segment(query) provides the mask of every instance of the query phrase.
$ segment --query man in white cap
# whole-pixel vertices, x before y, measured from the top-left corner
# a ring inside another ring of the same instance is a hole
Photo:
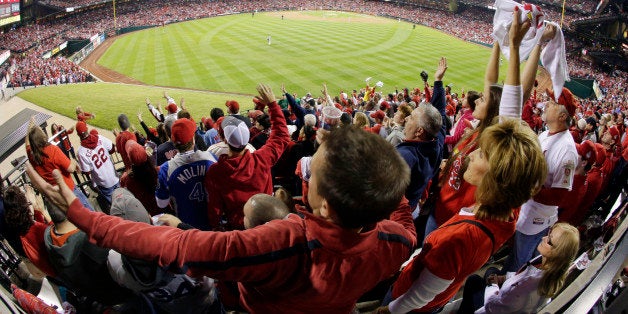
[[[244,205],[251,196],[260,193],[272,194],[273,190],[271,168],[279,159],[290,140],[284,116],[270,88],[260,89],[262,103],[268,104],[268,112],[271,122],[271,132],[266,144],[259,149],[252,153],[246,148],[250,137],[249,129],[244,122],[232,116],[226,116],[221,123],[222,137],[229,148],[228,154],[222,155],[217,162],[209,168],[205,178],[205,184],[208,194],[208,212],[211,228],[217,228],[223,215],[226,219],[225,229],[244,229],[243,210]]]

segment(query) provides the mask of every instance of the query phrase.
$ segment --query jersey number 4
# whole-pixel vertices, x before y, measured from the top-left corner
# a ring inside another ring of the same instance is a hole
[[[204,187],[202,183],[201,182],[197,182],[188,197],[189,197],[190,200],[193,200],[198,202],[202,202],[206,201],[206,192]]]

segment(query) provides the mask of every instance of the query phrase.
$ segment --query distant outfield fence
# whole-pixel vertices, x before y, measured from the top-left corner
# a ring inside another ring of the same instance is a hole
[[[88,43],[81,49],[68,58],[68,59],[77,64],[84,60],[94,49],[104,42],[106,38],[106,33],[101,33],[103,34],[98,34],[93,36],[89,39],[89,43]]]

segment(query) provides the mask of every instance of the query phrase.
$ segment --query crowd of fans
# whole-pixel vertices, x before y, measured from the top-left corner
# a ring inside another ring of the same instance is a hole
[[[115,142],[103,137],[85,123],[98,118],[78,106],[75,130],[80,142],[75,155],[63,140],[51,141],[32,121],[25,140],[29,163],[26,170],[34,187],[45,197],[43,203],[30,188],[8,187],[3,194],[4,219],[0,219],[0,231],[18,251],[41,270],[67,288],[66,300],[80,312],[93,311],[96,303],[110,311],[147,312],[220,312],[224,309],[253,312],[353,312],[357,300],[382,300],[378,313],[435,312],[447,304],[466,281],[460,312],[536,312],[560,292],[581,244],[586,251],[584,219],[593,214],[605,216],[626,187],[628,172],[628,108],[625,101],[580,101],[569,91],[536,90],[534,82],[538,62],[527,62],[522,72],[517,61],[529,23],[514,23],[507,34],[511,59],[503,86],[497,86],[501,50],[496,43],[487,64],[484,91],[456,91],[447,86],[447,73],[464,69],[449,69],[447,59],[441,58],[434,73],[420,73],[424,82],[399,90],[387,90],[367,78],[365,86],[347,86],[346,91],[329,92],[324,84],[320,94],[299,96],[282,88],[280,96],[261,83],[246,115],[235,100],[207,110],[206,117],[192,117],[183,104],[164,94],[165,105],[146,100],[148,121],[136,114],[143,131],[135,130],[128,116],[120,112]],[[473,275],[512,237],[513,246],[502,269],[487,270],[484,277]],[[71,175],[76,171],[89,176],[88,187],[97,195],[99,214]],[[612,77],[599,77],[611,99],[625,96],[625,73],[620,84],[608,84]],[[382,283],[382,291],[370,290],[397,273],[404,260],[409,262],[393,282]],[[554,38],[556,29],[544,28],[542,42]],[[540,58],[541,46],[537,44],[528,57],[534,61]],[[114,165],[112,156],[117,150],[122,165]],[[424,247],[416,257],[410,257],[415,247]]]
[[[91,75],[76,64],[62,57],[58,57],[50,59],[46,59],[40,58],[32,54],[22,57],[20,56],[12,58],[9,62],[9,68],[16,69],[9,77],[6,87],[49,85],[54,85],[70,83],[88,82],[92,80]]]
[[[40,3],[61,8],[72,8],[85,7],[105,2],[111,2],[111,0],[74,0],[70,1],[58,0],[44,0],[39,2]]]
[[[574,2],[567,2],[559,0],[542,0],[538,3],[548,3],[558,7],[562,7],[563,3],[565,3],[565,8],[573,10],[585,14],[592,14],[597,7],[600,1],[594,0],[590,0]]]

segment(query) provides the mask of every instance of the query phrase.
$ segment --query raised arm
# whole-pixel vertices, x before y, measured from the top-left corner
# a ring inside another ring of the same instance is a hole
[[[296,117],[296,121],[295,124],[297,128],[301,128],[304,124],[305,109],[298,105],[294,97],[294,96],[289,93],[287,93],[283,84],[282,85],[282,91],[285,95],[289,106]]]
[[[521,13],[516,6],[513,15],[513,21],[509,33],[510,59],[507,75],[505,80],[505,84],[515,86],[521,85],[520,73],[519,54],[520,46],[523,38],[530,27],[530,21],[528,20],[522,23],[520,22]]]
[[[27,132],[25,139],[25,143],[26,147],[28,147],[30,146],[30,142],[29,135],[31,130],[35,127],[36,127],[35,117],[33,116],[31,116],[28,127]]]
[[[520,10],[516,7],[513,13],[513,21],[510,28],[509,33],[510,60],[500,103],[499,112],[500,116],[506,116],[520,119],[523,105],[523,94],[521,85],[520,70],[519,56],[521,41],[530,27],[530,20],[520,23]]]
[[[521,81],[523,89],[523,102],[525,103],[530,97],[538,69],[538,65],[540,57],[541,49],[542,44],[550,40],[555,36],[556,32],[555,26],[551,24],[547,24],[540,40],[535,46],[530,55],[527,61],[522,74],[522,79]]]
[[[176,228],[164,226],[152,226],[145,223],[133,222],[104,214],[91,212],[84,208],[66,184],[58,170],[53,171],[57,186],[48,183],[28,164],[27,172],[34,185],[62,210],[67,212],[68,219],[87,234],[92,242],[100,246],[114,249],[124,255],[145,260],[156,261],[162,266],[175,265],[179,267],[187,265],[194,269],[202,268],[203,273],[221,279],[244,282],[267,280],[278,268],[289,273],[295,266],[294,260],[285,259],[272,263],[259,262],[254,258],[291,245],[302,243],[306,245],[306,238],[290,236],[298,225],[284,220],[272,222],[247,231],[217,232],[194,230],[184,231]],[[261,245],[259,239],[267,237],[274,240]],[[250,260],[253,262],[243,265],[237,261]]]
[[[286,120],[280,107],[277,103],[271,88],[268,86],[260,83],[257,88],[260,95],[258,98],[261,102],[267,106],[271,122],[271,131],[270,136],[265,144],[253,154],[265,159],[272,166],[279,158],[282,154],[290,140],[286,123]]]
[[[446,98],[445,91],[442,80],[448,67],[446,58],[441,57],[438,67],[435,73],[433,93],[431,97],[431,104],[440,112],[442,119],[442,126],[437,138],[437,139],[441,147],[444,143],[446,132],[446,126],[445,119],[447,119],[445,110],[446,104]]]
[[[499,68],[500,48],[499,43],[495,40],[493,47],[486,69],[484,83],[484,94],[487,95],[489,91],[490,86],[497,83],[499,74]]]

